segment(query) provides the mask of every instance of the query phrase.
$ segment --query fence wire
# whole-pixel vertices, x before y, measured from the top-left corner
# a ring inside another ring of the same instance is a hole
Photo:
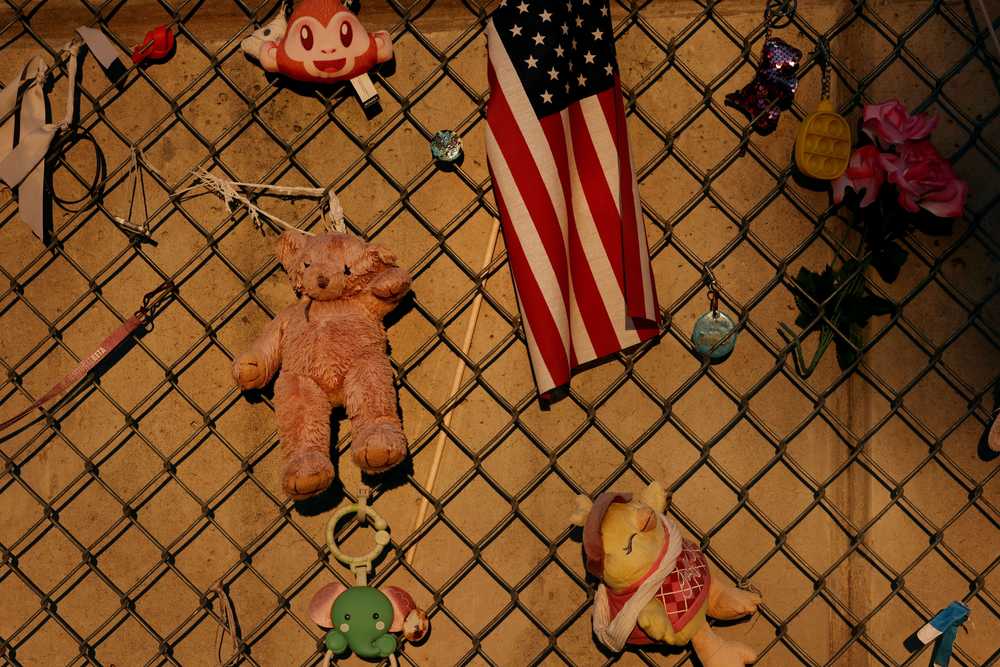
[[[340,465],[342,493],[326,505],[293,505],[276,484],[279,455],[267,394],[252,404],[229,385],[227,364],[288,296],[284,277],[242,209],[227,210],[210,196],[181,195],[202,168],[235,180],[329,187],[341,194],[352,231],[399,249],[415,279],[415,299],[390,330],[413,465],[375,485],[373,503],[392,517],[394,554],[378,566],[375,582],[404,581],[428,608],[434,630],[426,645],[403,647],[402,664],[606,664],[618,659],[594,648],[588,627],[593,585],[582,573],[578,536],[565,523],[571,496],[661,478],[675,491],[673,511],[706,550],[720,576],[762,587],[766,601],[757,620],[722,632],[746,632],[765,665],[922,665],[928,654],[906,654],[899,642],[952,598],[970,604],[974,629],[956,644],[955,665],[1000,664],[998,466],[976,447],[993,411],[1000,355],[996,168],[1000,160],[997,58],[977,2],[801,2],[792,23],[778,31],[806,53],[799,98],[774,137],[759,137],[721,99],[751,75],[767,27],[756,4],[709,0],[613,2],[615,33],[664,323],[662,337],[579,376],[566,400],[540,412],[525,363],[524,342],[502,250],[480,267],[482,231],[497,214],[481,148],[486,103],[484,30],[491,4],[472,0],[362,2],[361,21],[394,35],[398,71],[374,74],[383,110],[366,120],[348,87],[297,88],[266,77],[241,54],[239,41],[279,11],[274,2],[8,0],[0,15],[7,82],[30,53],[44,52],[55,65],[53,100],[65,89],[66,64],[58,50],[76,24],[100,26],[126,52],[139,41],[136,27],[167,23],[177,33],[177,53],[169,64],[131,69],[123,86],[115,88],[90,62],[81,76],[78,126],[100,144],[107,163],[102,197],[76,212],[56,211],[52,241],[43,248],[18,219],[16,203],[0,209],[3,405],[26,406],[133,310],[140,295],[167,279],[178,287],[149,331],[38,420],[3,438],[0,653],[7,665],[215,664],[215,634],[225,623],[215,582],[233,597],[240,623],[236,648],[222,648],[227,664],[320,664],[323,636],[304,611],[311,590],[345,571],[330,565],[322,534],[323,510],[357,494],[357,475]],[[935,141],[974,185],[966,217],[945,234],[915,234],[904,241],[910,261],[897,284],[870,283],[900,306],[868,328],[861,361],[843,372],[829,359],[808,381],[798,376],[775,324],[789,316],[794,271],[848,256],[855,237],[828,198],[796,183],[787,143],[818,91],[817,44],[831,44],[835,100],[846,115],[895,91],[910,106],[943,118]],[[721,366],[698,362],[688,338],[690,322],[704,307],[707,270],[720,277],[723,307],[739,317],[738,355]],[[130,149],[141,149],[151,194],[150,243],[125,235],[110,222],[128,200]],[[98,166],[86,141],[77,141],[54,166],[56,187],[81,195]],[[445,175],[432,163],[426,143],[445,126],[466,136],[466,163]],[[444,430],[450,470],[433,490],[425,487],[427,462]],[[688,650],[632,652],[626,663],[699,664]],[[469,353],[461,337],[476,296],[483,299],[482,333]],[[308,226],[318,225],[318,206],[261,200]],[[405,532],[420,497],[433,507],[423,525]],[[459,359],[466,369],[457,395],[443,393]],[[351,434],[341,429],[335,454],[346,453]],[[362,542],[367,536],[354,526],[343,537]],[[413,565],[402,555],[420,541]]]

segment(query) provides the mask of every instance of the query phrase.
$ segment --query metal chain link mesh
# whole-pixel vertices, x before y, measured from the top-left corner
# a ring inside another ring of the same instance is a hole
[[[764,665],[910,665],[927,658],[905,653],[900,642],[949,600],[961,599],[972,607],[971,633],[959,635],[954,665],[1000,664],[1000,481],[979,440],[992,415],[1000,365],[997,186],[1000,140],[997,58],[976,2],[800,2],[792,23],[774,31],[807,52],[797,103],[771,138],[755,135],[721,98],[751,76],[765,31],[763,3],[704,0],[611,3],[647,230],[665,322],[662,338],[578,375],[567,399],[542,412],[535,397],[504,253],[479,264],[495,210],[483,151],[486,2],[467,0],[365,2],[361,21],[392,31],[397,69],[375,77],[384,109],[367,120],[347,87],[303,89],[266,78],[239,50],[239,41],[274,14],[273,1],[7,1],[0,16],[6,82],[33,52],[54,59],[76,25],[100,25],[123,50],[160,22],[177,32],[177,52],[169,64],[130,71],[124,87],[113,87],[89,58],[81,76],[79,125],[99,142],[108,168],[103,198],[75,213],[56,210],[52,244],[42,249],[8,203],[0,212],[0,333],[4,414],[28,405],[135,309],[143,293],[169,278],[178,289],[148,331],[40,419],[3,436],[0,481],[0,654],[7,665],[216,664],[216,634],[225,624],[218,591],[231,595],[239,621],[239,641],[221,647],[228,664],[320,664],[322,634],[305,612],[311,591],[346,572],[329,561],[322,533],[325,511],[358,493],[358,472],[342,462],[335,497],[295,507],[280,491],[280,458],[268,394],[249,400],[229,385],[229,361],[290,297],[283,274],[242,209],[227,210],[213,195],[182,194],[200,168],[237,180],[332,188],[340,194],[352,230],[396,249],[415,278],[415,298],[389,330],[413,464],[374,483],[373,501],[393,527],[392,555],[377,566],[374,581],[407,586],[432,617],[431,639],[401,652],[402,664],[602,664],[616,661],[592,644],[588,611],[594,583],[584,579],[577,534],[566,525],[573,495],[662,479],[674,491],[673,512],[705,548],[718,576],[756,585],[766,596],[759,618],[720,631],[755,646]],[[943,119],[933,139],[973,187],[966,219],[907,237],[908,264],[896,283],[869,282],[901,307],[868,327],[861,361],[843,373],[829,357],[808,381],[797,376],[777,323],[794,320],[791,275],[852,254],[858,238],[827,198],[795,180],[789,156],[796,125],[818,101],[822,74],[814,49],[828,41],[835,103],[854,118],[863,103],[894,97]],[[742,329],[734,357],[717,367],[699,363],[688,339],[690,325],[705,308],[705,272],[718,278],[723,308],[737,314]],[[128,208],[131,147],[142,150],[150,199],[150,244],[129,238],[110,221]],[[79,141],[54,168],[59,195],[81,195],[98,165],[88,144]],[[450,173],[437,170],[426,147],[435,130],[449,127],[465,136],[466,162]],[[305,226],[319,225],[318,204],[254,200]],[[628,653],[624,664],[699,664],[688,650]],[[424,486],[438,434],[446,432],[445,472],[432,491]],[[461,342],[477,294],[485,304],[469,354]],[[410,529],[421,497],[433,506],[424,525]],[[348,548],[368,542],[367,531],[353,526],[344,535]],[[53,101],[63,99],[64,62],[53,71]],[[446,395],[456,362],[466,366],[459,392]],[[346,453],[351,433],[342,425],[336,454]],[[402,556],[420,541],[413,564]]]

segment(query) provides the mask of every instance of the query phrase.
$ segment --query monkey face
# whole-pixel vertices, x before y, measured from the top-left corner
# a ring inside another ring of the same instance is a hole
[[[318,17],[306,15],[296,18],[289,27],[283,46],[288,59],[299,64],[308,75],[317,79],[336,79],[349,78],[354,71],[357,60],[366,54],[372,46],[371,38],[358,19],[349,11],[340,11],[333,15],[325,25]]]

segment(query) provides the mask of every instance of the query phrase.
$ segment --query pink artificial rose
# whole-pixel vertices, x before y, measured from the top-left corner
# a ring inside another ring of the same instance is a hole
[[[883,158],[892,156],[883,156],[874,145],[864,145],[855,150],[844,173],[832,183],[834,203],[840,204],[843,200],[847,186],[859,194],[863,190],[865,194],[860,204],[862,208],[867,207],[875,201],[885,178],[885,169],[883,165]]]
[[[897,186],[899,204],[907,211],[916,213],[922,208],[940,218],[952,218],[962,215],[968,193],[968,185],[956,175],[949,161],[943,158],[928,140],[903,144],[898,147],[898,155],[882,155],[882,164],[888,175],[889,181]]]
[[[923,114],[910,115],[902,104],[897,99],[879,104],[865,106],[863,116],[863,129],[873,140],[877,140],[886,145],[897,145],[902,143],[926,138],[937,127],[938,118]]]

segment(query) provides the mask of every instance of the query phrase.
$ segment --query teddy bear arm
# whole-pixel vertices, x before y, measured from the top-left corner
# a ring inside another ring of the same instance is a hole
[[[271,378],[277,371],[281,364],[282,352],[282,339],[287,315],[284,310],[275,318],[269,322],[254,343],[253,348],[260,355],[265,358],[268,377]]]
[[[380,318],[392,311],[410,290],[412,279],[406,271],[397,267],[391,267],[383,272],[373,280],[370,286],[370,296],[367,300],[367,307]]]
[[[398,267],[391,267],[384,271],[375,278],[371,285],[372,293],[379,298],[386,301],[390,301],[394,304],[400,300],[409,290],[411,285],[411,278],[405,270]]]

